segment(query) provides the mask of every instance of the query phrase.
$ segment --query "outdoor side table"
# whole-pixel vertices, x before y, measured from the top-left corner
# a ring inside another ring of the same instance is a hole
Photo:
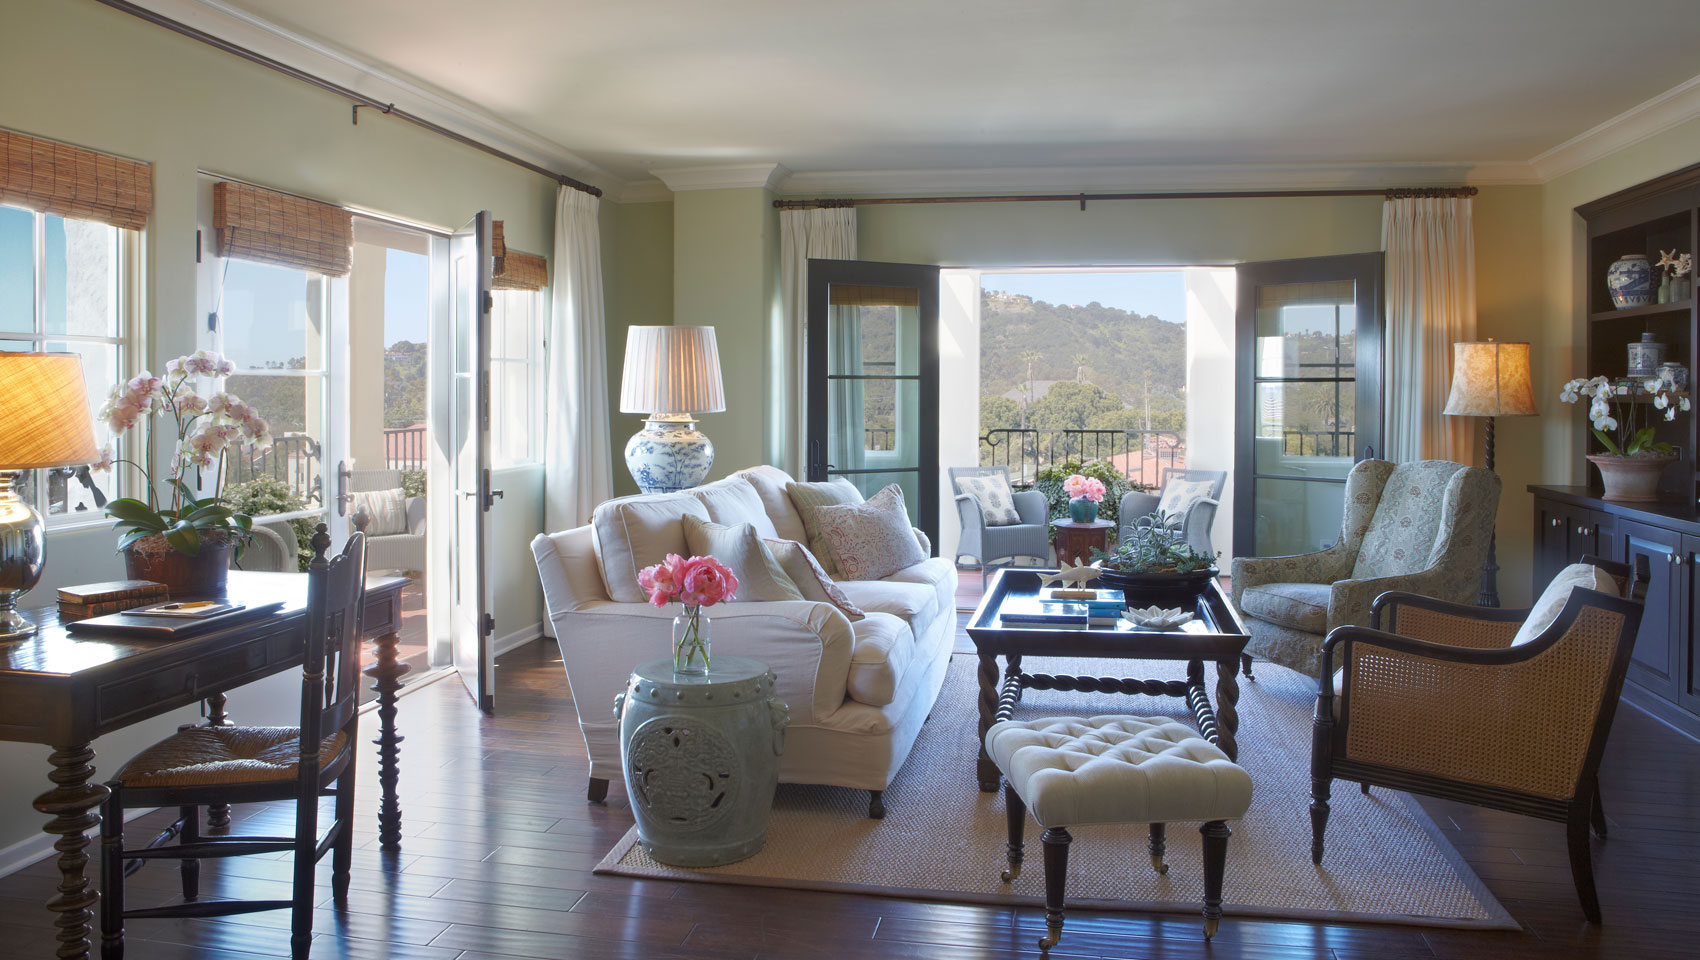
[[[718,654],[706,676],[675,676],[671,658],[642,663],[630,677],[626,691],[615,698],[615,714],[620,722],[624,776],[642,847],[658,862],[691,867],[722,865],[748,858],[763,849],[788,720],[788,705],[774,697],[775,676],[764,662]]]

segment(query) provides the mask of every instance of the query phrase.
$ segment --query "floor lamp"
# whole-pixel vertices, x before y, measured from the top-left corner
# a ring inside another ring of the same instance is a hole
[[[1530,344],[1526,342],[1489,342],[1458,342],[1453,345],[1453,378],[1443,414],[1485,418],[1485,466],[1491,473],[1495,466],[1495,417],[1535,415],[1530,370]],[[1490,534],[1490,544],[1478,601],[1481,606],[1498,607],[1496,545],[1496,534]]]

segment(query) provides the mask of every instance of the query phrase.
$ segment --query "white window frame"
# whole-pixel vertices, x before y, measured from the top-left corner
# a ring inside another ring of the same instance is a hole
[[[493,468],[501,469],[538,464],[543,460],[545,365],[545,343],[544,328],[549,302],[546,288],[533,291],[508,289],[493,291],[490,379],[493,385],[504,385],[509,381],[502,375],[516,366],[525,369],[525,391],[516,406],[528,414],[524,431],[524,451],[519,459],[494,459],[505,452],[506,445],[496,440],[508,436],[510,410],[497,403],[491,411]],[[524,342],[527,355],[516,357],[506,355],[509,313],[520,302],[528,304]],[[504,393],[501,399],[509,402]]]
[[[137,373],[143,324],[137,305],[145,302],[142,289],[144,240],[142,231],[112,227],[116,233],[114,275],[109,279],[116,316],[117,335],[100,337],[88,335],[48,333],[45,329],[47,292],[46,261],[46,213],[6,203],[4,206],[32,215],[33,297],[32,329],[27,332],[0,332],[0,340],[31,343],[34,352],[41,352],[49,342],[108,345],[117,347],[116,369],[125,380]],[[48,469],[32,470],[33,505],[50,531],[111,526],[103,510],[50,514]],[[145,419],[134,438],[121,435],[113,440],[114,457],[135,459],[136,452],[146,450],[149,438]],[[109,499],[131,495],[132,481],[128,467],[114,467]],[[88,384],[95,389],[112,385]]]

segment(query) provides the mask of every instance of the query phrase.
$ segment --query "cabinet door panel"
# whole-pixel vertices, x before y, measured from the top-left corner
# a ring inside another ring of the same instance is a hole
[[[1553,501],[1537,499],[1535,503],[1535,547],[1533,596],[1538,597],[1558,571],[1568,563],[1569,513],[1566,507]]]
[[[1682,618],[1678,622],[1687,627],[1678,641],[1680,683],[1678,691],[1678,702],[1690,711],[1700,715],[1700,665],[1696,665],[1696,657],[1700,652],[1700,642],[1696,638],[1700,633],[1700,573],[1695,562],[1700,556],[1700,537],[1684,536],[1682,540],[1682,557],[1684,561],[1678,578],[1681,589]]]
[[[1644,614],[1632,655],[1628,676],[1640,685],[1669,699],[1676,699],[1678,662],[1677,641],[1686,631],[1681,629],[1677,561],[1680,556],[1681,536],[1674,532],[1630,521],[1621,522],[1628,559],[1632,567],[1640,556],[1646,557],[1649,575]]]

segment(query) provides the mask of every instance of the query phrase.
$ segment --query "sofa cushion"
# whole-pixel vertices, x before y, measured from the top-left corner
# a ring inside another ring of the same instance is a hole
[[[775,539],[779,536],[762,499],[753,486],[742,477],[733,476],[685,491],[701,501],[707,510],[709,519],[717,524],[732,526],[747,523],[752,525],[760,538]]]
[[[735,472],[732,476],[742,479],[754,489],[761,501],[765,511],[774,526],[776,538],[807,543],[807,532],[801,518],[792,502],[787,489],[793,478],[779,468],[763,465]]]
[[[407,499],[403,489],[397,487],[392,489],[352,492],[353,499],[351,515],[365,512],[369,519],[365,532],[370,537],[408,534]]]
[[[1326,633],[1331,589],[1330,584],[1294,583],[1273,583],[1245,588],[1240,598],[1240,609],[1245,615],[1297,630],[1320,635]]]
[[[1623,591],[1618,581],[1604,570],[1590,564],[1574,563],[1561,570],[1547,586],[1508,646],[1515,647],[1532,641],[1554,623],[1568,600],[1573,589],[1580,588],[1593,590],[1619,597]]]
[[[732,600],[751,602],[803,600],[803,595],[782,568],[752,524],[742,523],[732,526],[703,520],[687,514],[683,519],[686,541],[691,556],[709,556],[726,565],[737,579],[739,586]]]
[[[868,613],[881,612],[899,617],[917,633],[925,632],[939,611],[939,601],[936,589],[932,584],[900,582],[891,580],[877,581],[841,581],[837,585],[851,601]]]
[[[838,608],[853,622],[865,617],[865,612],[852,602],[823,570],[814,556],[799,542],[788,540],[768,540],[765,544],[806,601],[829,603]]]
[[[668,554],[688,555],[682,519],[687,513],[708,521],[708,513],[702,502],[687,493],[639,495],[611,500],[597,506],[592,519],[595,552],[610,599],[624,603],[644,603],[649,598],[637,582],[637,574],[642,568],[664,561]]]
[[[837,578],[839,572],[835,558],[820,530],[816,510],[822,506],[863,503],[861,491],[842,477],[825,482],[815,483],[787,483],[786,490],[806,531],[805,543],[828,574]]]
[[[902,569],[885,578],[885,582],[894,582],[924,584],[934,589],[940,611],[954,612],[956,608],[956,596],[957,578],[955,569],[949,560],[942,558],[931,558]]]
[[[816,522],[835,559],[839,575],[848,580],[873,580],[882,579],[903,568],[927,559],[911,525],[900,486],[894,483],[883,488],[863,503],[818,506],[815,511]]]
[[[854,625],[854,639],[847,681],[847,693],[852,700],[879,708],[891,703],[903,677],[913,661],[915,653],[915,644],[911,628],[902,620],[890,614],[873,613]]]

